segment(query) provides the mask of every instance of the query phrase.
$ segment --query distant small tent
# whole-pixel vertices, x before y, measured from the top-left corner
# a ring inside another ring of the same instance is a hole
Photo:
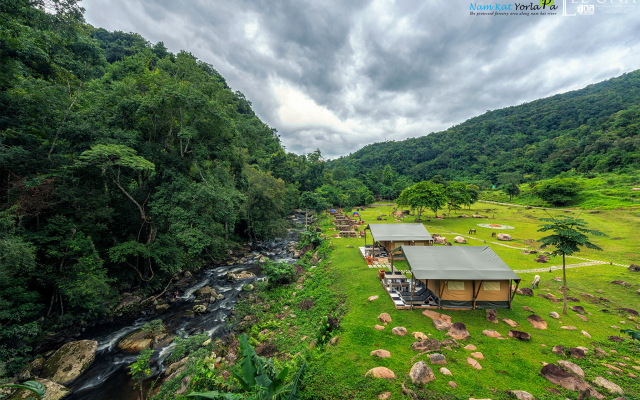
[[[359,213],[357,212],[353,212],[352,216],[355,217],[359,217]]]
[[[426,287],[436,294],[439,307],[454,308],[510,308],[515,293],[512,289],[511,281],[516,282],[516,289],[520,279],[510,267],[488,246],[466,246],[446,247],[402,246],[398,248],[406,260],[412,274],[412,279],[422,281]]]

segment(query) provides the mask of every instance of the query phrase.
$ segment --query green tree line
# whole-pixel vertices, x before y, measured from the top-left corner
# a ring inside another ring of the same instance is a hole
[[[189,270],[220,261],[235,244],[241,241],[271,238],[287,230],[286,214],[298,206],[300,191],[313,191],[321,186],[325,163],[319,151],[304,156],[285,152],[276,131],[258,119],[243,93],[232,91],[222,76],[210,65],[185,52],[171,54],[162,43],[152,44],[135,33],[111,32],[86,24],[78,0],[14,0],[0,2],[0,235],[0,376],[16,371],[35,344],[49,333],[92,322],[104,316],[118,302],[120,293],[137,291],[145,295],[161,290],[176,272]]]

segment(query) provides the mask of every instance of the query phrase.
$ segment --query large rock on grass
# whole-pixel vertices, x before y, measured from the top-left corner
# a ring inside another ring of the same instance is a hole
[[[432,320],[432,321],[435,328],[440,331],[444,331],[448,330],[454,325],[450,322],[444,321],[436,318]]]
[[[529,341],[531,340],[531,336],[529,333],[517,330],[510,330],[509,335],[508,333],[509,336],[522,341]]]
[[[371,357],[372,356],[376,356],[382,358],[387,358],[391,357],[391,355],[389,351],[382,349],[378,349],[370,352]]]
[[[88,368],[94,360],[98,345],[97,341],[91,340],[81,340],[83,341],[70,342],[64,345],[55,352],[45,363],[43,367],[42,373],[42,377],[60,384],[64,385],[74,380]]]
[[[433,319],[437,319],[451,323],[452,323],[452,319],[451,316],[444,314],[439,313],[435,311],[427,309],[426,309],[422,311],[422,314],[427,317]]]
[[[547,323],[539,316],[535,314],[532,314],[527,317],[527,321],[536,329],[547,329]]]
[[[560,366],[576,375],[581,378],[585,379],[585,374],[582,368],[575,364],[569,361],[563,360],[559,360],[558,363]]]
[[[470,335],[465,326],[464,323],[460,322],[455,322],[450,329],[445,335],[449,336],[454,339],[459,340],[465,340],[470,338]]]
[[[406,328],[404,327],[395,327],[392,329],[392,333],[399,336],[405,336],[408,332]]]
[[[386,379],[395,379],[395,373],[391,370],[385,367],[376,367],[371,369],[364,375],[367,376],[371,376],[375,378]]]
[[[599,376],[594,379],[593,383],[594,383],[599,386],[604,388],[612,394],[624,395],[624,392],[622,388],[616,384],[602,377]]]
[[[441,342],[434,338],[428,338],[418,342],[414,342],[411,346],[411,350],[423,352],[430,350],[441,350]]]
[[[485,330],[482,332],[485,336],[489,337],[496,338],[502,338],[502,335],[498,332],[494,330]]]
[[[600,400],[604,399],[605,397],[594,389],[582,379],[566,371],[555,364],[546,364],[539,373],[546,379],[552,383],[561,386],[566,389],[579,392],[588,391],[590,396],[592,396]]]
[[[388,323],[392,321],[391,316],[387,313],[381,313],[378,317],[377,316],[378,320],[386,325]]]
[[[419,361],[413,365],[410,371],[409,375],[411,379],[413,384],[425,384],[432,381],[436,379],[435,375],[430,367],[423,361]]]

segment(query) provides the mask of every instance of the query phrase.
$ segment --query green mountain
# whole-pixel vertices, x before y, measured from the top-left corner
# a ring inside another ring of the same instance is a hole
[[[399,173],[418,181],[438,175],[451,180],[484,181],[496,184],[499,173],[516,172],[537,179],[553,177],[564,171],[575,169],[581,173],[640,170],[640,69],[581,89],[520,105],[488,112],[444,131],[417,138],[368,145],[348,156],[340,158],[330,163],[332,169],[338,168],[353,176],[381,170],[388,163]]]

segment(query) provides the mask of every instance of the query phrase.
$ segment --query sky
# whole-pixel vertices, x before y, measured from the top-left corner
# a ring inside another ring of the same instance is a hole
[[[82,0],[87,23],[113,31],[136,32],[152,43],[163,42],[170,52],[186,51],[212,66],[224,77],[231,88],[244,94],[261,120],[278,131],[287,151],[301,154],[320,149],[325,158],[330,159],[349,154],[371,143],[417,137],[444,130],[485,112],[581,88],[640,68],[640,0],[557,0],[539,11],[530,9],[541,2],[514,2],[442,0],[106,0]]]

